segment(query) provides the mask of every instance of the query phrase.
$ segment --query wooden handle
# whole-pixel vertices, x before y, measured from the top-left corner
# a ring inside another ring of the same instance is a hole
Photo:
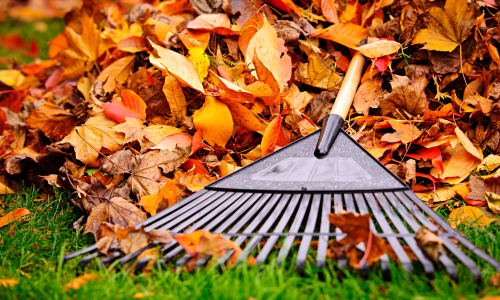
[[[345,120],[348,114],[350,108],[354,99],[355,94],[361,79],[363,69],[365,62],[365,58],[360,52],[356,52],[350,63],[349,67],[345,76],[338,94],[330,113],[337,115],[341,117]]]

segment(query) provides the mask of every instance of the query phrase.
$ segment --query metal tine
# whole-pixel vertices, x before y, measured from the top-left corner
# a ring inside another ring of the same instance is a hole
[[[272,194],[254,194],[250,200],[246,202],[228,219],[224,223],[214,230],[214,233],[221,233],[225,230],[238,219],[240,220],[230,231],[230,233],[237,233],[241,227],[243,227],[253,215],[257,212],[259,208],[263,206],[267,200],[271,197]],[[206,255],[197,261],[195,268],[203,266],[211,259],[211,255]],[[248,212],[248,209],[257,199],[258,201]],[[246,213],[241,219],[239,218],[245,213]]]
[[[304,232],[306,233],[310,233],[314,232],[317,221],[318,214],[321,203],[321,194],[314,194],[312,201],[309,215]],[[296,262],[296,266],[298,270],[303,270],[312,238],[312,235],[303,235],[300,246],[297,255]]]
[[[283,232],[298,204],[301,197],[301,194],[294,194],[291,199],[285,212],[273,232],[276,233],[281,233]],[[278,236],[271,236],[269,238],[257,257],[255,262],[258,264],[264,262],[272,250],[274,246],[280,237]]]
[[[340,213],[340,211],[344,209],[343,203],[343,199],[342,194],[334,194],[334,206],[335,206],[334,210],[336,214]],[[340,258],[337,262],[340,268],[346,269],[347,267],[347,259],[345,258]],[[345,237],[347,235],[339,235],[335,238],[339,241]],[[343,232],[338,228],[334,229],[338,235],[339,234]]]
[[[229,197],[234,193],[217,192],[213,194],[202,197],[206,195],[204,195],[187,205],[169,215],[155,223],[148,226],[143,229],[147,232],[152,229],[155,229],[160,227],[168,229],[173,225],[177,224],[181,221],[192,215],[193,215],[208,205],[212,203],[221,197]]]
[[[310,201],[311,196],[310,194],[306,194],[301,196],[301,202],[298,210],[289,232],[298,232],[303,220],[306,211]],[[277,258],[277,263],[280,267],[282,262],[288,254],[295,239],[295,235],[287,235],[287,236],[281,248]]]
[[[355,193],[354,196],[357,205],[359,210],[359,213],[362,215],[369,214],[369,211],[366,205],[366,203],[363,194],[359,193]],[[380,257],[380,265],[382,272],[384,278],[389,279],[391,272],[390,274],[390,269],[389,258],[387,254],[384,254],[384,255]],[[373,232],[377,232],[377,231],[372,219],[370,219],[370,227]]]
[[[384,216],[373,194],[369,193],[365,193],[365,197],[371,209],[373,214],[381,228],[384,233],[394,233]],[[398,239],[394,237],[387,237],[387,239],[392,248],[398,257],[403,266],[408,272],[412,272],[412,265],[411,261],[402,247]]]
[[[394,211],[388,202],[385,195],[381,193],[375,193],[375,197],[376,197],[380,205],[399,232],[400,233],[410,233],[406,227],[401,221],[398,215]],[[405,237],[404,239],[412,251],[422,264],[425,272],[428,277],[434,278],[434,273],[435,269],[433,264],[425,255],[418,246],[414,237]]]
[[[285,207],[289,201],[291,194],[283,194],[280,198],[278,203],[271,215],[267,218],[266,222],[262,225],[258,231],[258,233],[267,233],[268,231],[275,222],[277,222],[278,218],[281,214]],[[252,238],[247,244],[245,248],[242,253],[238,256],[237,263],[243,262],[250,254],[257,244],[262,240],[263,236],[258,234]],[[281,195],[277,194],[274,196],[278,197]]]
[[[386,197],[391,203],[395,209],[402,217],[407,224],[411,227],[414,232],[416,232],[420,229],[420,225],[415,219],[415,218],[410,215],[406,209],[397,198],[393,193],[383,193]],[[458,280],[458,273],[456,268],[453,262],[445,254],[440,252],[438,259],[447,271],[449,276],[454,280]]]
[[[332,194],[323,194],[321,217],[320,233],[326,234],[330,233],[330,222],[328,216],[331,212],[331,204]],[[319,237],[318,247],[317,252],[317,263],[316,265],[318,269],[322,269],[324,267],[327,254],[328,243],[329,239],[328,235],[324,235]]]
[[[196,221],[203,216],[206,216],[202,220],[208,219],[210,217],[214,217],[225,205],[227,206],[242,195],[242,193],[227,193],[211,203],[202,210],[188,218],[190,215],[186,214],[182,215],[171,222],[177,224],[187,218],[189,219],[179,225],[175,227],[172,231],[176,232],[181,230],[190,225]],[[135,258],[148,249],[155,247],[159,243],[153,243],[146,246],[139,250],[129,254],[120,259],[118,265],[123,267],[126,263]],[[169,228],[170,223],[162,227],[164,228]],[[193,209],[193,212],[197,212],[199,210]],[[201,209],[204,207],[200,205]],[[172,241],[170,244],[175,241]]]
[[[466,238],[461,235],[457,230],[453,228],[444,220],[422,201],[415,201],[420,199],[411,192],[404,192],[410,199],[418,205],[420,209],[424,211],[428,215],[445,230],[450,233],[454,233],[456,239],[481,259],[485,261],[496,269],[497,272],[500,272],[500,262],[497,261],[476,246]]]
[[[265,207],[263,207],[257,216],[253,220],[245,229],[242,233],[249,233],[249,234],[253,233],[255,229],[263,220],[269,213],[276,204],[277,200],[283,195],[281,194],[273,194],[270,200]],[[242,220],[246,219],[246,215],[243,219],[226,234],[223,235],[226,239],[231,237],[230,233],[237,233],[241,227],[242,227],[246,224],[248,220],[246,220],[244,224]],[[217,260],[217,265],[223,265],[229,258],[233,254],[234,250],[229,250]],[[239,245],[244,242],[247,238],[247,236],[239,236],[234,242]]]
[[[87,265],[95,258],[101,256],[105,256],[97,252],[95,252],[89,255],[84,257],[79,261],[78,266],[77,268],[80,270],[84,270]]]
[[[151,217],[147,219],[142,223],[136,225],[136,229],[142,226],[146,226],[151,223],[180,208],[186,205],[199,198],[205,194],[204,198],[214,195],[215,191],[201,190],[176,204],[164,210],[156,215]],[[82,255],[97,251],[97,247],[95,244],[85,248],[69,254],[64,256],[63,265],[70,260]],[[82,261],[78,263],[85,266],[94,258],[100,255],[94,255]],[[114,250],[118,246],[117,242],[110,247],[110,250]]]
[[[243,205],[237,212],[214,231],[214,233],[224,231],[228,227],[247,210],[250,205],[252,205],[255,200],[259,200],[250,210],[247,214],[242,217],[239,222],[235,225],[231,231],[235,233],[248,222],[248,221],[264,204],[273,194],[255,194],[252,198]],[[164,262],[168,261],[183,250],[182,247],[178,247],[166,255],[163,261]],[[210,258],[210,256],[206,256],[200,260],[202,260],[206,263]],[[273,204],[272,201],[269,201],[268,205]]]
[[[405,193],[395,192],[396,195],[401,201],[408,209],[422,224],[434,232],[438,230],[436,226],[426,218],[420,210],[415,208],[412,204],[412,202],[414,203],[431,216],[433,216],[442,221],[447,225],[447,223],[422,201],[418,197],[417,199],[425,205],[425,209],[418,204],[411,198]],[[456,256],[470,271],[474,278],[476,282],[481,282],[481,276],[480,271],[475,263],[466,255],[459,249],[446,237],[442,237],[443,242],[450,252]],[[450,230],[446,230],[450,233],[457,233],[449,225]],[[463,237],[459,234],[456,234],[454,238]]]
[[[195,221],[202,216],[205,216],[195,224],[189,228],[186,232],[190,232],[194,231],[199,228],[204,224],[209,221],[243,195],[243,193],[234,193],[231,197],[221,197],[215,201],[210,205],[200,212],[190,218],[186,221],[174,228],[173,231],[177,232],[183,229],[191,224]],[[119,265],[122,266],[126,263],[140,255],[143,252],[148,249],[155,247],[159,243],[152,243],[141,249],[133,253],[127,255],[120,259]],[[167,223],[162,229],[168,226]],[[229,196],[232,194],[227,194]],[[176,241],[172,241],[171,243]]]
[[[138,228],[138,226],[149,226],[151,225],[154,226],[153,223],[161,219],[170,214],[174,211],[179,209],[189,204],[193,201],[197,200],[202,201],[210,197],[217,192],[213,191],[210,191],[203,189],[186,198],[175,204],[161,211],[155,215],[150,217],[140,224],[135,227]]]
[[[355,206],[352,194],[344,194],[344,198],[346,205],[346,209],[348,212],[355,213],[357,212]],[[363,243],[361,243],[357,245],[357,248],[362,251],[366,251],[365,244]],[[362,271],[368,271],[368,265],[366,262],[361,268]],[[372,223],[371,219],[370,218],[370,223]]]

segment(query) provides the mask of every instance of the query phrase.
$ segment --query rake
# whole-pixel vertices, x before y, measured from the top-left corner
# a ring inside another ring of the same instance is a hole
[[[465,249],[491,265],[500,273],[500,263],[478,248],[454,229],[413,193],[410,188],[341,129],[359,83],[365,60],[363,55],[356,53],[351,62],[336,100],[330,114],[323,123],[321,133],[317,131],[286,146],[229,175],[222,178],[176,204],[149,218],[141,224],[146,232],[153,229],[170,229],[173,235],[203,229],[222,234],[244,247],[236,262],[242,262],[251,254],[256,255],[257,264],[265,262],[273,251],[277,252],[277,265],[283,264],[289,256],[295,255],[296,268],[300,270],[305,267],[312,241],[317,241],[316,266],[320,269],[325,267],[329,240],[335,239],[339,240],[346,236],[338,229],[333,228],[328,219],[333,207],[335,212],[342,210],[372,215],[371,228],[376,235],[386,238],[406,272],[413,272],[414,264],[405,250],[406,245],[422,265],[421,269],[427,277],[433,278],[436,266],[442,265],[452,279],[458,280],[457,261],[463,263],[470,271],[476,283],[481,282],[481,272],[475,263],[460,249]],[[441,227],[439,234],[447,251],[439,250],[438,263],[433,263],[417,245],[415,234],[422,225],[433,231],[439,230],[435,224]],[[177,258],[176,266],[180,267],[187,263],[191,258],[175,240],[160,247],[161,258],[158,262],[158,267]],[[153,243],[134,253],[127,255],[117,251],[101,259],[99,263],[122,266],[135,259],[145,250],[158,245]],[[85,254],[78,264],[81,269],[94,259],[101,256],[94,245],[65,256],[64,262]],[[385,254],[379,262],[384,276],[390,276],[390,260]],[[135,272],[140,273],[148,263],[148,258],[141,258],[135,265]],[[222,265],[231,257],[233,251],[228,251],[215,262]],[[196,262],[196,267],[204,266],[212,258],[208,254]],[[347,268],[347,259],[339,259],[336,263],[342,268]],[[297,251],[290,251],[296,240],[301,241]],[[359,244],[357,249],[364,250],[364,244]],[[116,249],[116,244],[110,249]]]

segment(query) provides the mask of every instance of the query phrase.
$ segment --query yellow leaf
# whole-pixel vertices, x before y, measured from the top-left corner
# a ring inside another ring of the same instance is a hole
[[[487,201],[488,206],[491,211],[496,214],[500,214],[500,195],[490,192],[485,192],[485,197]]]
[[[0,81],[4,82],[7,85],[13,88],[15,88],[21,84],[24,81],[25,77],[19,70],[11,69],[13,70],[0,70]]]
[[[4,288],[8,287],[12,287],[18,284],[19,282],[19,281],[12,279],[0,279],[0,286],[4,287]]]
[[[125,134],[122,145],[129,142],[137,141],[143,146],[145,142],[143,139],[145,138],[154,144],[153,146],[157,145],[163,139],[170,135],[178,133],[183,133],[181,129],[172,126],[166,125],[155,125],[145,126],[140,119],[125,117],[126,122],[117,125],[112,128],[117,131]]]
[[[78,81],[77,85],[77,89],[81,92],[84,97],[84,99],[88,100],[90,97],[90,93],[92,85],[92,84],[89,78],[87,77],[81,77]]]
[[[70,134],[58,143],[60,144],[68,142],[74,147],[76,158],[85,164],[89,164],[95,162],[102,147],[112,151],[116,151],[120,149],[123,142],[123,134],[117,131],[113,128],[117,123],[107,118],[103,113],[99,115],[88,119],[86,123],[73,129]]]
[[[428,13],[430,17],[428,28],[418,31],[411,44],[426,44],[422,49],[442,51],[446,51],[451,52],[470,35],[470,32],[476,21],[476,11],[468,9],[468,0],[447,0],[443,9],[437,6],[430,7]]]
[[[2,195],[10,193],[14,193],[14,191],[8,187],[8,186],[5,179],[5,175],[1,175],[0,178],[0,195]]]
[[[339,23],[331,26],[325,29],[318,29],[314,32],[312,34],[318,37],[330,40],[343,45],[352,49],[355,49],[357,45],[361,42],[361,40],[368,36],[368,30],[358,25],[351,23]]]
[[[212,146],[216,144],[224,147],[231,137],[233,130],[233,120],[228,107],[222,102],[211,96],[206,96],[205,102],[202,108],[198,110],[194,113],[193,120],[195,126],[197,130],[202,130],[203,138],[206,141]]]
[[[73,290],[77,290],[79,289],[85,284],[90,281],[99,280],[100,276],[94,273],[89,273],[77,277],[72,280],[66,284],[63,288],[63,291]]]
[[[299,112],[304,113],[306,106],[310,103],[313,98],[313,96],[307,92],[300,92],[299,88],[294,84],[292,84],[290,88],[289,93],[285,96],[283,97],[284,99],[290,107],[290,108],[295,109]]]
[[[375,42],[361,46],[356,48],[356,50],[360,51],[363,55],[369,58],[376,58],[392,54],[396,52],[401,48],[401,44],[395,41],[385,40],[380,40]]]
[[[477,168],[478,171],[487,170],[485,171],[491,172],[495,170],[496,168],[500,166],[500,156],[491,154],[486,157]]]
[[[200,48],[196,48],[198,49],[190,50],[189,52],[190,56],[189,56],[188,60],[191,61],[195,68],[199,76],[200,81],[203,82],[204,78],[208,75],[208,69],[210,66],[210,61],[205,53],[205,50]]]
[[[154,296],[155,294],[155,293],[151,291],[149,292],[140,292],[136,293],[133,295],[133,299],[140,299],[146,297]],[[153,250],[155,249],[150,249]]]
[[[466,150],[471,154],[478,158],[478,159],[482,160],[483,158],[482,152],[478,151],[477,147],[474,146],[470,140],[460,129],[461,128],[455,127],[455,132],[457,136]]]
[[[471,206],[466,206],[457,208],[452,211],[448,217],[449,224],[454,228],[460,224],[470,225],[473,222],[474,226],[479,225],[482,227],[490,225],[494,221],[484,215],[478,208]]]
[[[204,94],[205,92],[197,71],[194,65],[184,56],[178,53],[171,50],[166,49],[150,41],[150,42],[154,49],[156,49],[158,54],[160,58],[155,58],[152,54],[149,59],[151,63],[161,69],[166,69],[173,75],[182,83]]]
[[[135,57],[134,55],[130,55],[121,58],[115,61],[102,71],[97,78],[97,80],[100,80],[104,83],[103,88],[106,93],[110,93],[114,91],[117,83],[123,84],[129,76],[133,66]]]
[[[167,70],[165,77],[165,82],[163,87],[163,91],[169,104],[171,110],[174,115],[178,121],[182,120],[185,115],[186,117],[187,111],[187,105],[184,93],[183,94],[182,88],[178,80],[171,74]]]

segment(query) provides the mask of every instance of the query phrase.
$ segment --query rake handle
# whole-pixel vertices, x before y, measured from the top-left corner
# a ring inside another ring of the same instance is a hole
[[[329,115],[324,119],[320,135],[314,154],[318,159],[327,156],[337,137],[344,124],[344,121],[347,116],[353,101],[358,86],[360,82],[365,61],[365,57],[360,52],[356,52],[351,61],[348,69],[343,81],[340,89],[333,106]]]

